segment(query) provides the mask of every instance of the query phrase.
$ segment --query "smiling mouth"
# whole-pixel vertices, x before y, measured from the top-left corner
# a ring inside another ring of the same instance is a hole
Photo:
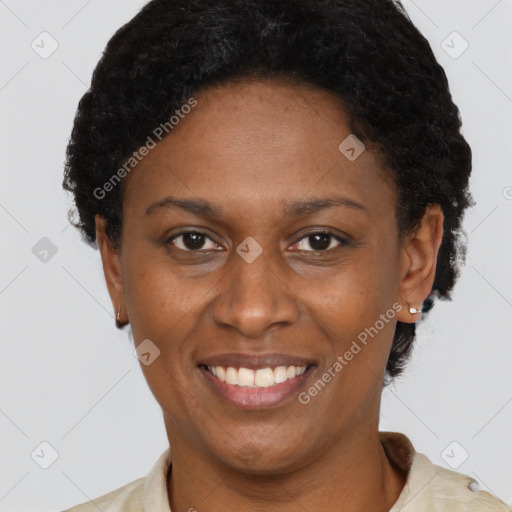
[[[238,368],[232,367],[200,365],[219,380],[228,384],[248,388],[268,388],[295,378],[304,374],[309,366],[282,366],[261,368],[256,370],[243,367]]]

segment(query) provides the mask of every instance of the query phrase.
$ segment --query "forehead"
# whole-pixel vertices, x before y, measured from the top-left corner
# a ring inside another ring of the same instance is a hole
[[[390,200],[394,195],[394,188],[384,179],[386,175],[377,156],[367,149],[355,160],[350,160],[338,146],[351,135],[347,114],[342,101],[333,94],[308,85],[290,85],[273,79],[232,83],[202,90],[195,97],[197,104],[188,114],[182,116],[172,132],[153,148],[126,178],[125,205],[141,214],[150,203],[162,199],[165,195],[209,198],[212,202],[231,205],[237,210],[276,205],[284,206],[294,199],[303,199],[310,195],[316,197],[334,193],[341,194],[375,207],[390,208]]]

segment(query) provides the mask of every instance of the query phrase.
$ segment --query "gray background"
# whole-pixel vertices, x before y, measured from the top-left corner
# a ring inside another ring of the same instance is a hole
[[[148,389],[126,333],[115,329],[112,308],[104,282],[99,254],[84,244],[66,219],[71,200],[61,188],[64,154],[78,100],[87,89],[93,69],[111,35],[145,3],[139,0],[61,0],[0,0],[0,39],[2,55],[0,71],[0,165],[2,184],[0,188],[1,263],[0,270],[0,511],[56,511],[94,498],[148,473],[167,443],[159,407]],[[478,205],[469,211],[463,223],[469,240],[468,261],[454,292],[454,302],[438,302],[425,322],[419,325],[416,347],[406,375],[384,392],[380,430],[400,431],[409,436],[418,451],[426,454],[434,463],[476,477],[481,486],[512,504],[512,380],[509,375],[512,361],[512,274],[511,257],[512,185],[511,158],[512,70],[512,0],[405,0],[404,7],[428,40],[449,78],[452,93],[464,121],[463,131],[475,154],[471,187]],[[59,456],[47,470],[39,466],[51,463],[52,449],[40,443],[49,442]],[[44,54],[58,43],[58,48],[49,56]],[[465,39],[470,47],[460,56]],[[50,247],[44,263],[42,249]]]

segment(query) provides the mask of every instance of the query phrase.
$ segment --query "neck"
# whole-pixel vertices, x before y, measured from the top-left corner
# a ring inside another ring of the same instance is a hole
[[[378,429],[374,425],[373,429],[359,429],[346,436],[335,445],[331,445],[302,467],[287,472],[258,475],[238,471],[206,456],[203,450],[193,448],[182,439],[171,442],[172,468],[168,475],[167,488],[172,512],[184,512],[188,511],[211,512],[222,510],[227,512],[244,511],[292,512],[297,510],[318,511],[332,510],[357,512],[371,510],[377,512],[388,512],[397,500],[405,483],[406,475],[394,468],[387,457],[379,438]]]

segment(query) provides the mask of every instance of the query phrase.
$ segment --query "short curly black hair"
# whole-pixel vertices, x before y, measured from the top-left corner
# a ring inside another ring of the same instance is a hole
[[[100,199],[94,191],[103,186],[146,140],[156,127],[168,121],[171,115],[202,89],[251,77],[280,79],[311,85],[336,94],[346,106],[352,133],[379,153],[383,167],[398,189],[398,200],[396,216],[401,238],[416,230],[428,204],[440,204],[444,215],[444,232],[432,291],[423,304],[424,313],[432,308],[435,297],[452,300],[450,293],[460,273],[460,264],[465,262],[466,244],[461,238],[466,232],[460,227],[465,209],[475,204],[468,188],[472,161],[471,149],[459,130],[462,124],[458,108],[452,101],[446,74],[435,58],[428,42],[414,25],[399,1],[385,0],[152,0],[111,38],[93,74],[91,86],[79,103],[72,133],[67,149],[63,187],[73,193],[76,208],[69,211],[70,223],[80,230],[83,240],[95,248],[95,214],[107,219],[107,235],[116,247],[121,247],[123,182]],[[415,337],[415,324],[398,322],[386,369],[384,385],[403,372]]]

